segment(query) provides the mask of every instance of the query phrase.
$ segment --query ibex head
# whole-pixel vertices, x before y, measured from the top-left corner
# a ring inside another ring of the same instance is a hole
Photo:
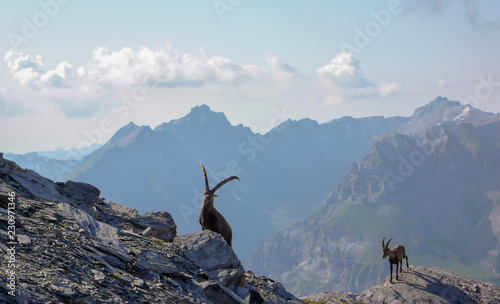
[[[389,245],[392,239],[393,238],[389,239],[389,240],[385,246],[384,243],[385,239],[384,237],[382,241],[383,257],[381,258],[385,259],[389,254],[391,250],[390,251]]]
[[[227,183],[235,179],[240,179],[236,176],[231,176],[223,180],[219,183],[211,190],[210,189],[206,171],[204,166],[200,165],[203,171],[204,179],[205,183],[204,196],[204,203],[207,198],[212,200],[213,203],[213,198],[219,196],[215,194],[217,190]]]

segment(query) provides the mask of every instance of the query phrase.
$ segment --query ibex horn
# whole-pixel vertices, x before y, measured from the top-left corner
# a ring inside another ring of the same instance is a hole
[[[205,184],[205,190],[209,191],[210,190],[209,188],[209,184],[205,168],[201,163],[200,167],[201,166],[203,172]]]
[[[240,179],[236,176],[231,176],[223,180],[212,189],[213,194],[214,193],[221,187],[225,184],[235,179]]]

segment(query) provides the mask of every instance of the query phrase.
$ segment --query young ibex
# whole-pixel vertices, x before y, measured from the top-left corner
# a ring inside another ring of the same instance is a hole
[[[408,257],[405,252],[405,247],[401,245],[396,245],[392,251],[389,247],[390,241],[391,243],[392,238],[388,241],[386,245],[384,243],[385,239],[384,237],[382,241],[383,255],[382,259],[384,259],[389,256],[390,268],[390,282],[392,282],[393,263],[394,264],[396,264],[396,280],[398,280],[398,274],[401,270],[402,272],[403,265],[402,267],[403,259],[406,259],[407,268],[409,268]]]
[[[232,247],[232,230],[230,226],[224,217],[215,209],[214,204],[214,198],[218,196],[214,193],[225,184],[235,179],[240,179],[236,176],[231,176],[223,180],[218,184],[211,190],[210,190],[207,176],[206,171],[203,165],[200,165],[203,171],[204,178],[205,182],[205,188],[204,193],[203,200],[200,213],[199,220],[203,230],[207,229],[221,234],[228,244],[228,245]]]

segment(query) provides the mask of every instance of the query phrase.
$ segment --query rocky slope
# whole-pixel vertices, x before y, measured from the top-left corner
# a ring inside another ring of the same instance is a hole
[[[256,276],[252,272],[244,270],[239,259],[221,236],[209,230],[176,237],[176,223],[169,213],[164,211],[145,213],[141,217],[136,209],[120,205],[114,202],[104,202],[98,189],[88,184],[72,182],[54,183],[29,170],[24,170],[13,162],[0,157],[0,277],[0,302],[7,303],[183,303],[303,303],[284,289],[281,284],[270,279]]]
[[[500,116],[486,122],[451,124],[441,124],[431,129],[418,141],[405,135],[393,133],[377,138],[372,151],[360,162],[353,163],[349,170],[328,198],[327,204],[303,220],[267,239],[252,255],[249,266],[259,274],[266,275],[279,280],[298,296],[326,290],[349,291],[358,293],[379,281],[387,272],[386,262],[381,259],[381,241],[383,237],[393,237],[392,246],[401,243],[405,245],[410,263],[427,266],[436,265],[483,280],[500,283],[500,158]]]
[[[405,268],[399,280],[392,283],[389,282],[389,277],[385,278],[381,283],[366,290],[361,295],[351,294],[344,294],[337,292],[329,292],[312,295],[300,298],[308,304],[372,303],[458,303],[468,304],[469,303],[488,303],[492,304],[500,302],[500,288],[492,284],[479,281],[460,275],[438,267],[425,268],[420,266],[412,266],[408,269]]]

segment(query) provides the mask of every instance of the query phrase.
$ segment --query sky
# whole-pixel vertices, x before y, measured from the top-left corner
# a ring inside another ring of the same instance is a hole
[[[195,105],[206,104],[213,110],[224,113],[233,125],[242,124],[262,134],[286,119],[310,118],[322,123],[344,116],[361,117],[379,115],[388,116],[410,116],[416,108],[442,96],[494,113],[500,112],[500,1],[445,0],[309,1],[210,0],[202,1],[81,1],[59,0],[18,1],[0,1],[0,151],[16,153],[53,150],[57,148],[83,147],[94,142],[104,143],[121,127],[131,122],[152,127],[186,115]]]

